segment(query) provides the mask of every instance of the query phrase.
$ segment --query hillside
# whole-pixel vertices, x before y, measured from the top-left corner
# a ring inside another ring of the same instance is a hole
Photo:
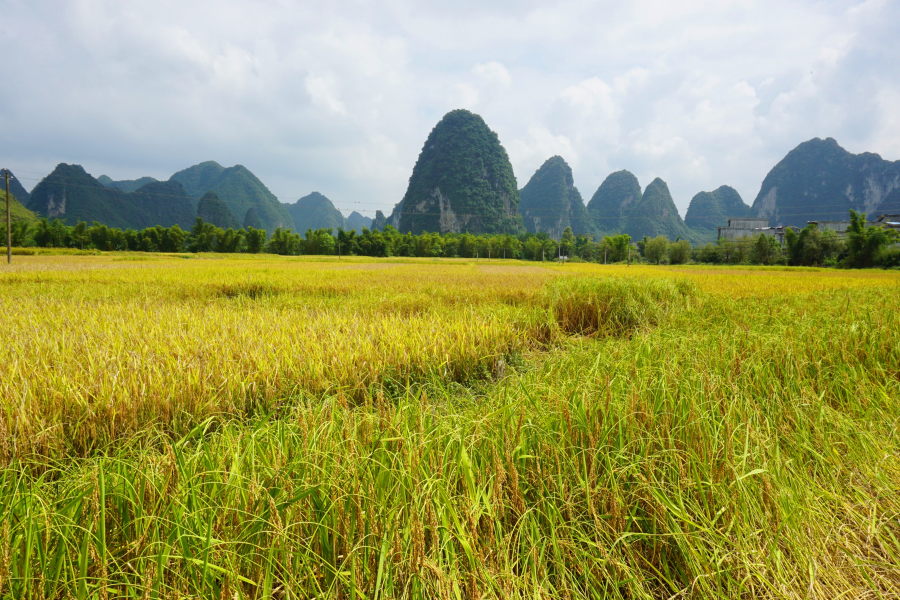
[[[30,198],[30,193],[26,191],[19,180],[14,175],[11,171],[9,171],[10,175],[9,184],[9,191],[23,206],[27,205]],[[8,170],[4,168],[0,170],[0,191],[5,191],[6,182],[5,181],[5,174]]]
[[[752,207],[753,215],[770,219],[772,225],[791,225],[802,227],[810,220],[847,220],[850,209],[865,213],[871,218],[886,212],[900,212],[900,161],[889,162],[874,153],[852,154],[841,147],[833,138],[822,139],[816,138],[801,144],[791,151],[767,174]]]
[[[666,183],[661,178],[655,178],[644,191],[640,202],[629,210],[626,220],[624,232],[630,234],[633,239],[640,239],[645,236],[654,237],[662,235],[673,241],[679,237],[686,239],[693,239],[694,235],[685,225],[678,212]]]
[[[628,214],[642,199],[640,184],[635,176],[627,170],[621,170],[607,176],[592,197],[587,206],[588,216],[595,230],[601,234],[610,235],[624,232]]]
[[[34,213],[21,204],[11,191],[12,200],[10,208],[10,216],[13,223],[24,221],[31,223],[37,222],[39,219]],[[0,188],[0,225],[5,231],[6,215],[7,205],[6,207],[7,198],[5,190],[5,183]],[[5,238],[0,240],[0,244],[5,244]]]
[[[346,219],[348,228],[357,232],[357,233],[361,233],[363,228],[367,228],[371,229],[373,226],[373,219],[365,216],[354,210]]]
[[[207,161],[174,174],[169,181],[177,181],[182,184],[189,195],[198,198],[208,191],[213,191],[228,207],[233,216],[244,218],[251,207],[255,210],[262,227],[271,233],[275,228],[280,227],[295,229],[293,220],[286,208],[253,173],[241,165],[225,168],[213,161]]]
[[[707,240],[713,241],[718,235],[717,227],[726,226],[728,218],[736,218],[749,216],[752,208],[745,204],[737,191],[729,186],[724,185],[711,192],[700,192],[692,198],[684,220],[685,225]]]
[[[241,227],[228,207],[219,197],[215,192],[206,192],[199,200],[197,208],[197,216],[205,221],[223,229],[237,229]]]
[[[148,184],[157,182],[158,180],[152,177],[147,176],[134,180],[125,180],[115,181],[106,175],[102,175],[96,179],[105,187],[117,189],[127,192],[133,192]]]
[[[522,216],[526,230],[532,234],[543,230],[552,238],[559,239],[566,228],[570,226],[576,235],[593,233],[593,228],[589,222],[587,212],[581,195],[575,186],[571,168],[561,156],[552,156],[539,168],[520,192],[519,212]]]
[[[262,225],[257,212],[255,208],[251,207],[247,211],[244,216],[243,225],[244,228],[262,229]]]
[[[388,221],[397,217],[400,231],[418,233],[425,231],[487,233],[515,233],[523,230],[522,219],[518,213],[519,195],[514,174],[506,152],[495,133],[491,131],[481,117],[466,110],[460,109],[447,113],[429,134],[412,172],[406,193]]]
[[[132,193],[104,186],[80,166],[61,163],[35,187],[30,196],[27,208],[41,216],[64,219],[67,224],[73,225],[79,221],[91,222],[96,221],[111,227],[126,229],[141,229],[157,225],[170,226],[176,223],[183,227],[189,227],[193,221],[194,203],[181,186],[160,182],[152,183]]]
[[[341,228],[348,229],[346,221],[341,213],[328,198],[318,192],[313,192],[294,203],[285,205],[294,223],[297,232],[304,233],[309,229],[315,230],[323,228],[336,230]]]

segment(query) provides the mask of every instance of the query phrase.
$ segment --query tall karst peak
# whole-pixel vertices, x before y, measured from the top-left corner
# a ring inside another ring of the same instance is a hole
[[[346,222],[342,214],[327,197],[315,191],[299,199],[295,203],[286,205],[287,209],[291,216],[298,232],[304,233],[308,230],[329,229],[335,230],[345,228]]]
[[[714,240],[717,235],[717,227],[726,225],[729,218],[748,217],[752,208],[745,204],[739,193],[732,187],[724,185],[711,192],[703,191],[696,194],[691,201],[684,220],[685,224],[694,230],[705,239]]]
[[[752,207],[752,214],[762,218],[769,218],[772,225],[790,225],[802,227],[809,221],[837,220],[847,221],[850,208],[873,217],[879,214],[900,212],[900,161],[888,161],[873,153],[852,154],[843,148],[832,138],[815,138],[800,144],[786,155],[766,176]]]
[[[245,216],[249,208],[255,208],[261,227],[271,232],[277,227],[294,228],[293,219],[284,204],[280,203],[274,194],[248,169],[241,165],[226,168],[214,161],[206,161],[174,174],[170,179],[181,183],[192,197],[198,198],[208,191],[214,191],[228,207],[232,215]]]
[[[587,206],[588,215],[596,230],[604,234],[613,234],[622,233],[626,225],[626,218],[630,210],[640,203],[642,196],[640,185],[635,175],[626,170],[620,170],[607,176],[592,197]]]
[[[372,228],[373,224],[373,219],[365,216],[354,210],[346,219],[348,228],[361,233],[364,228]]]
[[[667,185],[663,180],[657,177],[645,188],[640,202],[629,210],[624,231],[634,238],[664,236],[671,240],[679,238],[693,238],[692,233],[685,225],[678,212]]]
[[[522,231],[522,220],[518,212],[519,194],[514,173],[507,154],[496,133],[491,130],[480,116],[464,109],[448,112],[436,125],[427,138],[413,170],[405,195],[393,214],[385,221],[398,223],[400,231],[417,233],[426,232],[512,233]]]
[[[576,235],[593,233],[581,195],[575,186],[571,168],[561,156],[552,156],[539,168],[520,192],[521,201],[518,209],[522,215],[526,230],[532,233],[543,231],[555,239],[559,239],[566,228],[570,226]]]

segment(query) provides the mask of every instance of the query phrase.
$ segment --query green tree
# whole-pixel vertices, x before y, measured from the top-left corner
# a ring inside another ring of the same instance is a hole
[[[87,224],[83,221],[79,221],[71,231],[71,238],[74,244],[78,246],[80,249],[84,249],[85,242],[89,243],[90,239],[87,230]]]
[[[663,236],[658,236],[646,242],[645,249],[645,258],[652,263],[659,265],[661,261],[666,255],[668,250],[669,244],[668,240]]]
[[[750,251],[749,259],[753,264],[766,265],[772,265],[777,263],[781,259],[782,253],[781,245],[774,237],[760,234],[756,239]]]
[[[161,250],[164,252],[181,252],[184,248],[188,233],[181,229],[179,225],[176,224],[166,229],[161,241]]]
[[[881,227],[868,227],[865,218],[865,213],[858,213],[850,209],[850,223],[847,230],[847,243],[848,257],[846,262],[849,267],[866,268],[874,266],[877,258],[881,252],[891,241],[889,234]]]
[[[691,253],[691,246],[689,242],[685,240],[681,240],[673,243],[669,246],[668,251],[669,263],[674,265],[687,263],[690,259]]]
[[[696,261],[704,263],[715,264],[721,262],[721,259],[718,247],[711,242],[698,249]]]
[[[566,227],[560,239],[560,248],[563,255],[568,256],[574,254],[576,243],[575,237],[571,227]]]
[[[256,254],[262,252],[266,244],[267,233],[265,229],[261,229],[248,226],[247,228],[246,241],[247,239],[246,252]]]

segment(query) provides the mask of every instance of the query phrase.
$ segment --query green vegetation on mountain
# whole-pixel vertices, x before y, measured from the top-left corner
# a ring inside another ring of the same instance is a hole
[[[147,176],[134,180],[125,180],[115,181],[106,175],[102,175],[96,179],[105,187],[117,189],[127,192],[133,192],[148,184],[157,182],[158,180],[152,177]]]
[[[10,216],[13,223],[21,222],[36,223],[39,219],[35,214],[20,203],[16,197],[10,192],[11,199],[10,210]],[[0,224],[5,230],[7,203],[7,198],[5,190],[5,184],[0,191]],[[5,238],[0,240],[0,244],[5,244]]]
[[[656,178],[646,188],[639,203],[628,211],[624,232],[636,238],[664,236],[670,240],[675,240],[679,238],[693,238],[692,233],[685,225],[679,214],[666,184],[662,179]]]
[[[158,225],[166,227],[176,224],[186,227],[193,221],[194,201],[185,192],[180,184],[160,182],[151,183],[132,193],[106,187],[86,172],[81,166],[61,163],[35,187],[31,194],[27,208],[40,216],[63,219],[71,225],[81,221],[89,223],[96,221],[111,227],[141,229]]]
[[[520,192],[519,212],[522,214],[525,228],[529,233],[545,232],[554,239],[559,239],[567,227],[571,227],[573,235],[585,235],[593,232],[581,194],[575,186],[571,168],[561,156],[553,156],[540,167]]]
[[[247,211],[244,217],[243,225],[245,228],[262,229],[262,225],[257,212],[255,208],[251,207]]]
[[[362,233],[362,228],[367,228],[371,229],[373,225],[373,219],[365,216],[354,210],[347,218],[347,225],[348,229],[354,230],[358,233]]]
[[[627,213],[641,201],[642,195],[638,180],[632,173],[626,170],[622,170],[610,174],[599,187],[592,197],[587,206],[589,218],[597,232],[611,235],[625,232]]]
[[[9,191],[14,197],[17,200],[24,206],[27,205],[31,195],[25,189],[20,182],[10,170],[9,172]],[[3,167],[0,171],[0,190],[5,191],[6,187],[5,174],[8,170]]]
[[[726,226],[728,218],[737,218],[750,216],[751,208],[745,204],[737,191],[729,186],[724,185],[711,192],[700,192],[692,198],[683,223],[709,242],[715,240],[718,236],[717,227]]]
[[[197,208],[197,216],[204,221],[222,229],[237,229],[241,227],[227,205],[219,197],[216,192],[206,192],[200,199]]]
[[[801,144],[791,151],[768,173],[754,202],[752,209],[755,215],[770,219],[773,226],[790,225],[803,228],[808,221],[838,220],[845,221],[850,210],[867,213],[872,219],[880,213],[900,213],[900,161],[889,162],[874,153],[852,154],[841,147],[833,138],[822,139],[816,138]]]
[[[293,203],[285,205],[293,220],[297,232],[304,232],[308,230],[331,229],[338,230],[346,227],[346,221],[342,214],[327,197],[318,192],[313,192]]]
[[[294,228],[293,219],[286,208],[253,173],[241,165],[225,168],[213,161],[207,161],[174,174],[169,180],[181,182],[189,195],[198,198],[208,191],[214,191],[228,207],[232,215],[245,215],[250,208],[255,209],[261,226],[271,233],[277,227]]]
[[[403,232],[433,232],[516,233],[523,230],[522,219],[518,213],[519,195],[515,177],[507,154],[495,132],[491,131],[481,117],[466,110],[460,109],[447,113],[429,134],[412,172],[407,190],[399,206],[399,229]]]
[[[140,228],[158,225],[166,227],[176,224],[186,228],[192,224],[196,213],[194,206],[194,201],[186,192],[180,183],[171,181],[158,181],[154,180],[128,195],[129,200],[144,211],[147,225],[135,226]]]

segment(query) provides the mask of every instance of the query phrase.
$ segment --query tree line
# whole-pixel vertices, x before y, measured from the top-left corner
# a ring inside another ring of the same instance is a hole
[[[67,225],[61,220],[42,218],[35,224],[20,222],[12,224],[12,244],[17,247],[74,248],[87,250],[161,252],[271,253],[281,255],[349,255],[379,257],[447,257],[555,261],[563,257],[570,260],[604,263],[637,262],[674,265],[687,263],[867,267],[900,267],[900,237],[895,230],[866,226],[865,215],[851,210],[849,228],[843,239],[831,230],[820,230],[814,223],[797,232],[787,227],[784,247],[773,237],[764,234],[732,240],[721,238],[716,242],[694,247],[687,239],[671,241],[662,236],[634,241],[628,234],[609,235],[595,242],[590,236],[576,235],[568,227],[559,240],[552,239],[545,232],[515,235],[499,234],[440,233],[404,234],[388,224],[382,231],[363,228],[361,234],[353,230],[309,229],[303,234],[278,227],[269,238],[265,230],[248,227],[242,229],[220,228],[198,217],[189,232],[176,225],[135,230],[111,228],[99,223]],[[6,236],[5,225],[0,225],[0,239]]]

